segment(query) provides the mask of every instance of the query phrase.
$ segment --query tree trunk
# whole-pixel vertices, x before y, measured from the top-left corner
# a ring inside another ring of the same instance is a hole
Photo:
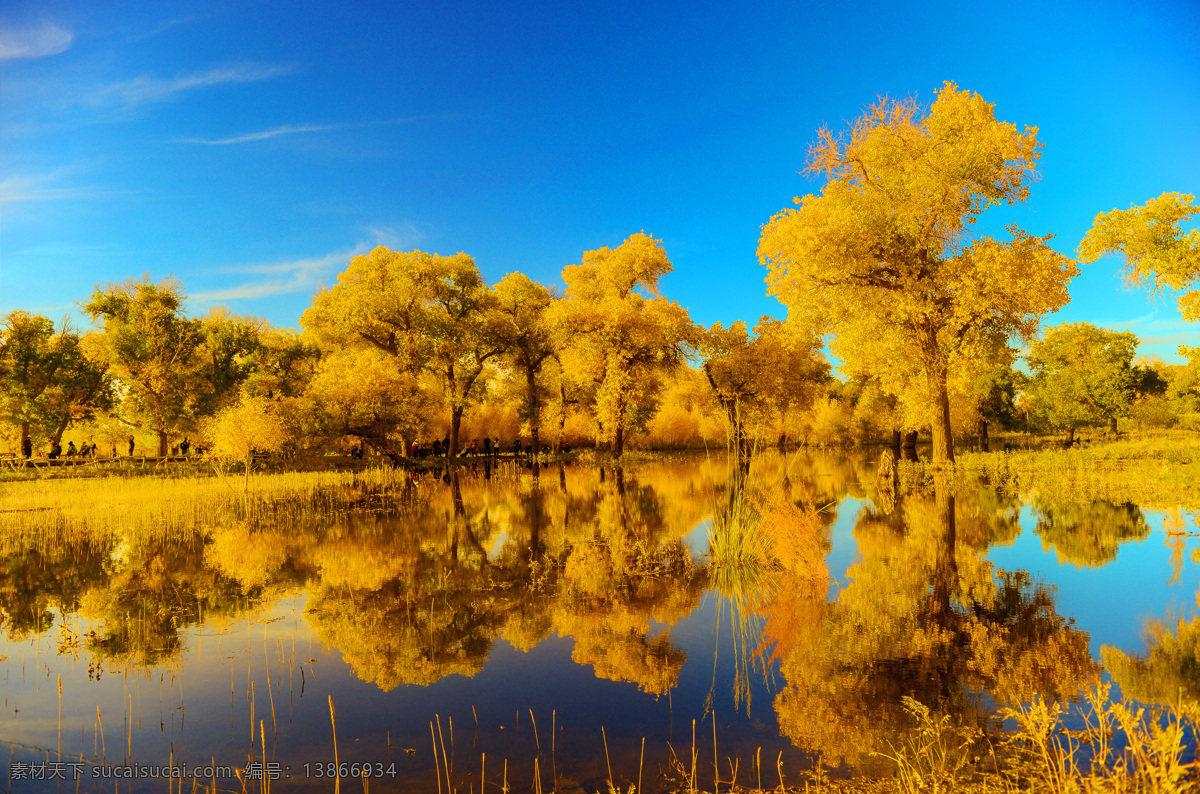
[[[61,422],[56,429],[52,438],[53,443],[61,443],[62,437],[69,424],[69,419],[68,419]]]
[[[623,449],[623,424],[619,423],[618,422],[613,439],[612,446],[612,453],[614,458],[618,458],[622,455]]]
[[[457,457],[459,446],[459,433],[464,410],[463,406],[457,406],[452,409],[452,417],[449,449],[447,454],[448,460],[452,461]]]
[[[168,453],[168,448],[169,438],[166,430],[160,427],[157,431],[158,443],[157,457],[165,457]]]
[[[918,458],[916,453],[917,431],[910,431],[903,434],[902,453],[902,458],[907,461],[916,462]]]
[[[22,450],[22,458],[23,454],[25,440],[29,435],[29,421],[24,421],[20,423],[19,428],[18,449]]]
[[[947,372],[943,369],[939,368],[929,373],[929,385],[935,401],[932,423],[932,466],[937,469],[954,463],[953,435],[950,420],[950,407],[948,391]]]
[[[531,368],[526,371],[528,395],[533,456],[538,455],[540,451],[539,436],[540,412],[540,405],[537,397],[536,382],[536,374]]]
[[[1115,415],[1110,418],[1110,432],[1114,435],[1118,435],[1118,420]]]
[[[558,427],[558,449],[562,449],[565,437],[565,423],[567,404],[567,400],[564,386],[560,384],[560,413]]]
[[[980,451],[985,453],[990,452],[987,421],[981,418],[979,423],[980,429],[979,433],[980,439]]]
[[[891,441],[890,446],[893,451],[893,456],[899,460],[902,441],[902,434],[900,430],[893,430],[891,436]]]
[[[1072,425],[1068,430],[1067,438],[1065,442],[1065,446],[1069,449],[1073,445],[1075,441],[1074,437],[1075,433],[1075,429]]]

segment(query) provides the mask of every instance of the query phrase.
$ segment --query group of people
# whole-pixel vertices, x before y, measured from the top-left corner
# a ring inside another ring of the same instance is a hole
[[[69,441],[65,452],[59,440],[53,440],[45,456],[51,460],[56,460],[63,457],[70,458],[77,456],[81,458],[97,458],[97,444],[89,442],[77,447],[74,441]],[[196,454],[203,454],[206,450],[198,445],[193,445],[186,436],[182,442],[172,448],[172,454],[188,455],[190,451]],[[27,435],[22,442],[22,456],[27,460],[33,458],[33,439]],[[128,455],[133,457],[135,449],[135,439],[131,436],[128,441]],[[111,442],[110,454],[113,459],[117,457],[117,442]]]
[[[87,458],[96,456],[97,445],[93,443],[86,443],[77,448],[74,441],[69,441],[64,457],[76,457]],[[48,459],[54,460],[64,456],[64,450],[59,441],[55,440],[51,443],[51,447],[47,454]],[[28,460],[32,455],[32,440],[26,436],[22,446],[23,456]]]

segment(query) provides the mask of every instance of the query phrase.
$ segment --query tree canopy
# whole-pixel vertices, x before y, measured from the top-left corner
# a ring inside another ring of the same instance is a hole
[[[631,236],[615,249],[603,248],[584,253],[582,264],[565,266],[562,277],[566,283],[565,299],[556,306],[552,317],[564,335],[564,367],[578,379],[594,382],[597,387],[594,411],[601,439],[610,441],[614,456],[622,453],[626,430],[641,425],[652,411],[659,385],[657,377],[680,364],[686,351],[697,341],[697,333],[685,308],[659,295],[659,278],[673,270],[662,242],[641,232]]]
[[[1200,207],[1193,206],[1193,195],[1167,192],[1139,207],[1133,206],[1128,210],[1115,210],[1097,215],[1091,228],[1077,248],[1081,261],[1091,262],[1108,253],[1119,253],[1126,259],[1126,279],[1135,286],[1149,285],[1154,293],[1166,288],[1183,291],[1178,300],[1184,319],[1200,320],[1200,290],[1192,288],[1200,278],[1200,228],[1185,232],[1178,225],[1200,213]]]
[[[204,398],[211,390],[211,383],[204,377],[203,362],[199,349],[203,339],[202,324],[183,315],[183,290],[178,281],[168,278],[157,284],[145,277],[139,281],[132,280],[96,289],[84,309],[103,329],[103,338],[113,374],[127,392],[121,404],[124,417],[132,426],[148,425],[157,435],[159,456],[167,455],[169,435],[180,422],[193,419]]]
[[[927,386],[936,463],[953,460],[948,382],[952,373],[969,368],[1000,340],[1034,337],[1040,318],[1068,302],[1067,284],[1078,271],[1072,261],[1052,250],[1042,238],[1009,226],[1010,241],[968,234],[969,228],[988,207],[1025,201],[1041,149],[1036,128],[1019,129],[995,118],[993,107],[977,95],[947,83],[927,110],[912,102],[879,101],[841,137],[824,128],[810,153],[807,171],[826,179],[821,194],[796,199],[799,208],[782,211],[764,226],[758,249],[760,259],[768,268],[768,289],[794,313],[835,334],[833,351],[847,361],[862,355],[861,339],[894,351],[898,368],[919,371]]]
[[[1132,333],[1103,330],[1087,323],[1063,324],[1048,329],[1042,339],[1032,344],[1028,360],[1033,375],[1028,387],[1036,410],[1051,426],[1072,432],[1076,427],[1107,422],[1115,428],[1116,418],[1128,414],[1137,381],[1132,364],[1138,341]]]

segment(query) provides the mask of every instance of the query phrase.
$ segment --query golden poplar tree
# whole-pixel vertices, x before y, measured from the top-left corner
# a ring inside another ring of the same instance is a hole
[[[696,341],[697,333],[685,308],[659,295],[658,279],[673,269],[661,241],[641,232],[631,236],[615,249],[605,248],[585,252],[582,264],[566,266],[562,272],[566,285],[565,298],[552,308],[551,316],[565,343],[563,365],[576,381],[596,383],[597,388],[594,408],[601,439],[610,441],[615,457],[622,453],[626,430],[648,419],[658,389],[657,374],[679,365],[686,349]]]
[[[841,136],[823,128],[810,152],[807,172],[825,177],[821,194],[796,199],[797,208],[778,213],[764,227],[757,252],[768,269],[768,289],[798,315],[835,334],[832,351],[847,362],[881,346],[893,354],[897,371],[917,373],[927,393],[935,465],[953,461],[949,384],[952,375],[988,354],[997,339],[1032,338],[1041,317],[1068,302],[1067,284],[1078,272],[1072,260],[1052,250],[1046,241],[1010,225],[1010,241],[970,233],[971,226],[988,207],[1025,201],[1041,150],[1036,128],[1019,129],[995,118],[993,107],[979,96],[947,82],[927,110],[913,101],[880,101]]]

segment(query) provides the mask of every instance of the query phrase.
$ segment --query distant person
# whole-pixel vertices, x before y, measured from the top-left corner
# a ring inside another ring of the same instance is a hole
[[[492,453],[492,441],[490,437],[485,436],[483,440],[483,455],[490,458]]]
[[[66,456],[71,457],[75,456],[78,452],[74,441],[70,441],[68,445]]]
[[[32,457],[33,445],[31,437],[26,436],[22,443],[22,454],[25,459],[29,459]]]
[[[498,457],[500,453],[500,442],[498,437],[494,437],[492,445],[493,455],[494,457]]]
[[[111,457],[115,459],[117,456],[117,448],[114,440],[111,444]]]
[[[186,436],[180,445],[181,454],[187,457],[191,444],[189,440]]]
[[[132,457],[134,455],[135,445],[135,439],[131,436],[128,442],[128,456]]]
[[[443,447],[441,439],[435,439],[432,446],[433,456],[438,457],[442,455]]]
[[[448,434],[442,441],[444,454],[448,457],[450,453],[450,438]]]
[[[514,456],[520,456],[522,452],[522,444],[519,438],[516,438],[513,443],[513,452]]]
[[[58,459],[62,452],[62,446],[56,441],[52,443],[50,451],[48,454],[48,458],[52,460]]]

